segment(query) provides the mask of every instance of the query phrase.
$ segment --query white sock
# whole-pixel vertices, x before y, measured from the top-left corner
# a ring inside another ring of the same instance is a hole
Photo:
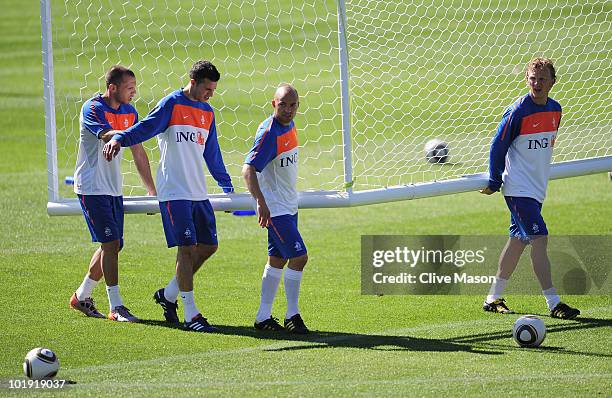
[[[549,288],[543,291],[548,307],[551,311],[558,305],[561,300],[554,287]]]
[[[122,306],[123,304],[119,291],[119,287],[120,286],[117,285],[113,286],[107,286],[106,289],[109,301],[109,306],[111,310],[119,306]]]
[[[484,304],[491,303],[496,300],[502,296],[508,281],[509,280],[497,277],[496,278],[495,282],[492,284],[487,297]]]
[[[79,287],[76,291],[77,300],[81,301],[87,298],[91,297],[92,292],[94,288],[98,285],[99,281],[94,280],[90,279],[88,275],[86,275],[83,281]]]
[[[189,322],[193,320],[194,317],[201,313],[196,306],[195,303],[193,291],[185,292],[179,292],[184,309],[185,321]]]
[[[301,279],[302,279],[302,272],[293,270],[288,267],[284,275],[284,283],[287,305],[286,319],[288,319],[295,315],[299,313],[298,303]]]
[[[262,277],[261,293],[260,306],[256,318],[256,322],[262,322],[271,317],[271,314],[273,303],[282,274],[283,270],[273,267],[266,263]]]
[[[173,303],[177,301],[177,299],[179,292],[179,288],[176,276],[173,277],[173,278],[167,285],[164,289],[164,293],[165,299]]]

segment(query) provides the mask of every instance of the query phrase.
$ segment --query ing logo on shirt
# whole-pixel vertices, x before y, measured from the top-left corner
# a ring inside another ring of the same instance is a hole
[[[529,139],[528,142],[528,149],[543,149],[548,147],[550,142],[550,147],[554,146],[554,138],[550,140],[546,137],[544,137],[540,139]]]
[[[298,158],[298,154],[296,151],[295,153],[289,156],[284,157],[280,158],[280,167],[285,167],[293,164],[297,164]]]
[[[184,142],[191,142],[196,143],[200,145],[204,145],[204,137],[202,133],[200,132],[189,132],[177,131],[176,134],[176,141],[177,143]]]

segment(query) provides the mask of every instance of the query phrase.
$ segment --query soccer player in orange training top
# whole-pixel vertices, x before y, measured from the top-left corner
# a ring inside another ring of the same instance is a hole
[[[259,226],[268,228],[268,262],[263,270],[260,306],[254,325],[257,330],[280,331],[284,329],[271,314],[273,301],[282,275],[284,266],[289,263],[284,275],[284,283],[287,305],[284,327],[290,333],[305,334],[309,332],[301,317],[298,307],[298,300],[303,270],[308,260],[307,250],[298,230],[298,194],[297,190],[298,146],[296,127],[293,121],[299,105],[299,97],[295,87],[284,83],[276,90],[272,104],[275,113],[259,125],[254,144],[246,158],[242,173],[248,189],[256,201]]]
[[[561,105],[548,96],[556,80],[555,69],[551,60],[544,58],[535,58],[527,64],[525,75],[529,93],[516,100],[505,112],[491,145],[488,186],[480,192],[489,196],[501,188],[511,215],[510,226],[510,237],[500,256],[498,272],[483,305],[483,310],[499,313],[512,313],[501,296],[510,277],[514,271],[526,246],[531,244],[531,259],[534,271],[540,284],[552,317],[566,319],[573,319],[579,315],[580,311],[562,302],[557,294],[552,282],[549,259],[547,255],[547,241],[548,231],[541,214],[542,205],[545,198],[549,175],[552,153],[561,119]]]
[[[207,194],[205,175],[202,165],[204,159],[212,176],[225,193],[233,192],[233,186],[224,164],[218,141],[214,110],[208,102],[216,89],[220,74],[214,65],[208,61],[197,61],[189,72],[190,81],[186,86],[169,94],[142,120],[131,128],[114,136],[106,145],[103,151],[107,160],[111,159],[122,146],[132,146],[157,135],[160,152],[160,161],[157,174],[158,200],[168,247],[178,246],[176,264],[176,275],[167,285],[154,293],[154,299],[162,308],[167,322],[179,323],[177,312],[177,298],[179,294],[184,307],[184,325],[186,329],[198,332],[212,332],[216,330],[201,314],[195,303],[193,288],[193,277],[207,259],[215,253],[218,247],[215,215]]]
[[[136,93],[136,78],[132,71],[122,66],[115,65],[106,74],[106,90],[104,94],[99,94],[85,102],[80,113],[80,132],[79,147],[74,180],[74,190],[78,195],[80,204],[92,237],[92,241],[100,243],[100,247],[94,253],[90,262],[89,270],[82,283],[70,299],[70,306],[90,317],[105,318],[96,308],[90,294],[104,275],[110,308],[108,318],[115,321],[130,322],[138,321],[123,304],[118,285],[118,254],[123,245],[123,231],[124,217],[122,191],[121,156],[117,156],[111,163],[105,161],[102,153],[103,145],[115,134],[133,125],[138,119],[138,114],[130,103]],[[156,195],[148,158],[142,144],[131,148],[135,164],[149,195]]]

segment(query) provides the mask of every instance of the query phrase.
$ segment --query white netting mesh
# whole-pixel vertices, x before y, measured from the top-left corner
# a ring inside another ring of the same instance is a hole
[[[487,171],[489,144],[505,108],[528,91],[524,82],[524,65],[534,56],[547,56],[556,61],[558,80],[550,95],[563,105],[564,116],[553,161],[557,162],[612,154],[611,122],[612,112],[612,71],[611,18],[612,2],[587,0],[471,1],[441,1],[419,0],[396,2],[352,0],[347,2],[348,44],[350,52],[354,163],[354,172],[359,187],[368,188],[446,179]],[[423,160],[423,144],[432,137],[443,139],[450,145],[450,165],[431,165]]]
[[[349,62],[354,186],[356,190],[453,178],[486,170],[490,140],[505,107],[527,90],[522,80],[524,64],[535,55],[554,58],[560,78],[550,95],[563,105],[564,115],[554,162],[612,154],[610,127],[612,111],[611,2],[590,0],[452,1],[408,0],[399,2],[352,0],[346,2],[347,39]],[[245,153],[249,150],[257,124],[271,113],[270,100],[275,87],[281,82],[293,82],[301,93],[301,107],[297,120],[300,138],[300,189],[343,189],[343,170],[337,12],[335,0],[218,0],[214,1],[178,0],[103,0],[96,2],[69,0],[52,0],[52,12],[59,175],[72,175],[77,150],[78,114],[82,102],[103,89],[103,73],[115,63],[131,67],[137,75],[139,93],[134,104],[143,118],[161,97],[186,84],[189,67],[198,59],[210,59],[223,75],[211,104],[215,107],[222,151],[229,171],[239,191],[245,188],[239,176]],[[424,161],[423,144],[433,136],[449,142],[452,160],[446,165],[433,165]],[[124,167],[127,196],[145,194],[128,154]],[[155,140],[147,143],[154,170],[158,158]],[[70,187],[62,187],[61,196],[72,196]],[[212,180],[209,184],[211,192],[219,192]]]
[[[311,0],[307,1],[196,1],[104,0],[97,2],[65,0],[52,2],[58,148],[60,175],[72,175],[78,147],[78,116],[81,104],[96,93],[104,90],[104,72],[115,63],[133,68],[138,80],[138,94],[134,103],[142,119],[163,96],[185,85],[191,65],[199,59],[210,59],[218,68],[222,76],[214,96],[210,102],[216,112],[220,144],[228,170],[238,190],[245,190],[240,173],[245,156],[253,142],[257,127],[272,111],[270,103],[276,86],[282,82],[291,82],[298,88],[301,98],[300,113],[296,120],[301,145],[300,156],[301,167],[299,188],[338,189],[343,185],[341,122],[340,118],[337,22],[336,4],[332,1]],[[124,195],[145,195],[128,150],[123,168],[125,179]],[[156,139],[145,143],[154,170],[158,159]],[[211,178],[208,185],[211,192],[221,192]],[[62,187],[62,196],[72,196],[70,187]]]

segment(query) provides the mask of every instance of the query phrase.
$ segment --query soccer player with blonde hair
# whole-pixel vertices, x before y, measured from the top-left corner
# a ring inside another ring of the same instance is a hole
[[[572,319],[579,315],[580,311],[562,302],[552,283],[551,266],[547,253],[548,230],[541,213],[542,205],[544,201],[549,177],[552,154],[561,120],[562,112],[560,104],[548,96],[556,80],[556,73],[552,60],[545,58],[535,58],[526,65],[525,78],[530,92],[515,101],[505,112],[492,142],[490,151],[489,178],[488,186],[480,192],[489,196],[501,189],[511,215],[510,228],[510,237],[500,256],[498,272],[483,305],[483,310],[499,313],[512,313],[501,296],[525,248],[531,244],[531,260],[552,318]]]

